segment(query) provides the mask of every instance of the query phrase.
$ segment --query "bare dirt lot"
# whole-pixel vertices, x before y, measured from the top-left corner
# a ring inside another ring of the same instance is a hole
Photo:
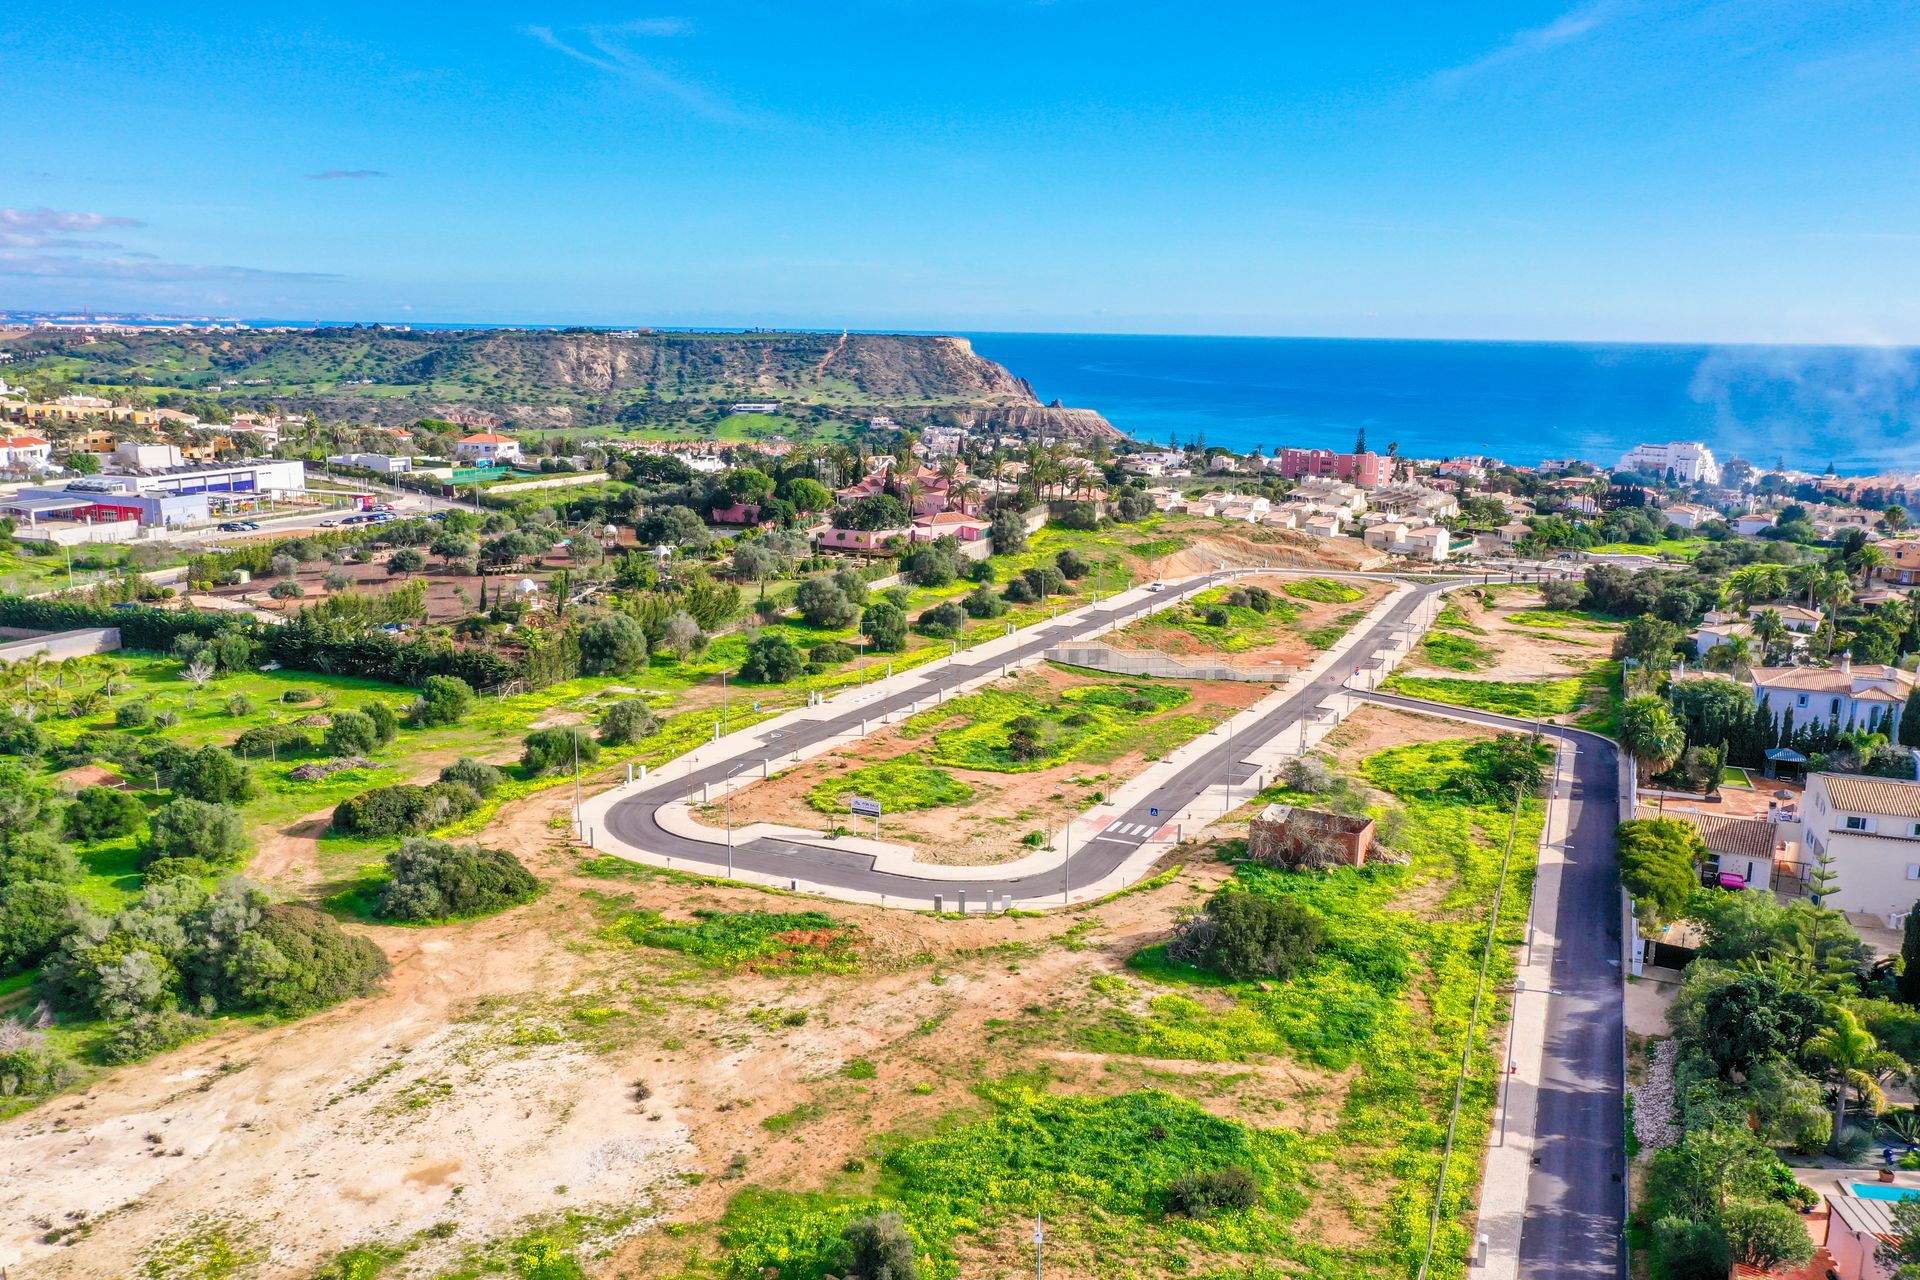
[[[1099,763],[1071,762],[1023,774],[940,766],[974,793],[963,803],[887,814],[882,820],[881,839],[913,846],[917,860],[952,865],[983,865],[1010,860],[1033,852],[1021,839],[1034,831],[1050,834],[1148,766],[1148,757],[1138,749]],[[889,727],[853,744],[814,758],[775,777],[734,792],[731,819],[737,825],[766,822],[826,832],[841,825],[858,834],[872,834],[871,821],[822,812],[808,803],[808,795],[820,784],[842,778],[856,769],[904,757],[923,761],[930,746],[925,737],[903,737],[898,727]],[[1198,715],[1216,723],[1272,692],[1269,685],[1233,682],[1181,682],[1193,697],[1183,707],[1141,721],[1143,728],[1172,717]],[[1045,665],[1023,673],[1008,686],[1049,695],[1073,688],[1110,683]],[[702,819],[716,826],[725,821],[723,806],[714,803],[697,810]]]
[[[833,903],[831,912],[864,935],[860,975],[790,978],[699,973],[677,957],[602,939],[595,924],[616,908],[802,910],[756,891],[701,887],[643,872],[615,882],[575,874],[579,855],[551,842],[547,819],[565,800],[539,796],[513,810],[484,839],[517,850],[551,885],[541,901],[488,920],[447,928],[370,930],[395,965],[382,993],[289,1025],[236,1029],[101,1079],[0,1125],[0,1254],[17,1276],[120,1277],[138,1273],[157,1250],[259,1249],[235,1275],[308,1275],[323,1258],[362,1240],[399,1240],[444,1222],[454,1225],[412,1261],[426,1267],[560,1209],[606,1214],[629,1264],[681,1248],[645,1229],[660,1218],[710,1222],[737,1189],[742,1171],[771,1186],[816,1182],[879,1131],[923,1127],[970,1103],[985,1024],[993,1013],[1041,999],[1069,973],[1107,972],[1156,933],[1207,872],[1086,915],[954,922]],[[843,1122],[776,1134],[761,1122],[805,1102],[854,1106]],[[1097,921],[1096,945],[1056,950],[1047,940],[1085,919]],[[854,1086],[838,1073],[858,1055],[881,1064],[877,1078]],[[1009,946],[1038,955],[1020,964],[986,958]],[[1096,1065],[1067,1063],[1065,1079],[1097,1075]]]
[[[1362,580],[1335,580],[1362,593],[1351,601],[1311,601],[1288,595],[1285,587],[1300,584],[1300,577],[1256,576],[1233,580],[1232,587],[1261,586],[1299,613],[1284,623],[1276,613],[1270,620],[1251,624],[1262,638],[1259,643],[1237,647],[1250,631],[1239,628],[1234,648],[1222,644],[1211,634],[1182,625],[1193,611],[1183,606],[1134,624],[1105,638],[1118,649],[1149,649],[1183,658],[1201,658],[1247,669],[1274,665],[1305,668],[1323,652],[1309,638],[1351,616],[1355,622],[1392,590],[1392,584]]]
[[[692,1253],[712,1256],[712,1225],[747,1186],[798,1192],[838,1189],[883,1135],[924,1134],[983,1111],[976,1083],[1041,1070],[1052,1092],[1106,1094],[1153,1087],[1189,1097],[1214,1114],[1266,1128],[1319,1134],[1338,1123],[1358,1070],[1322,1071],[1280,1057],[1216,1063],[1085,1052],[1049,1029],[1095,1018],[1115,999],[1143,1008],[1155,989],[1138,985],[1126,961],[1220,883],[1227,870],[1193,844],[1170,856],[1186,868],[1166,884],[1049,918],[945,919],[715,886],[633,867],[584,874],[580,853],[556,842],[550,822],[568,800],[550,792],[509,807],[481,840],[516,851],[549,886],[541,900],[490,919],[448,927],[369,930],[395,964],[382,993],[291,1024],[239,1028],[103,1078],[0,1125],[0,1255],[16,1277],[304,1277],[347,1246],[431,1237],[384,1277],[432,1275],[481,1243],[515,1237],[564,1209],[598,1218],[589,1275],[639,1277],[678,1272]],[[685,957],[620,940],[608,927],[627,913],[650,909],[677,921],[703,910],[824,912],[859,931],[859,973],[789,976],[702,968]],[[1358,1241],[1383,1207],[1384,1183],[1329,1167],[1309,1195],[1301,1237],[1337,1248]],[[1336,733],[1327,748],[1343,765],[1388,746],[1474,732],[1440,718],[1366,707]],[[964,1275],[1013,1274],[1023,1243],[1012,1236],[963,1242]],[[278,882],[301,885],[310,849],[291,842],[271,854]],[[163,1259],[231,1256],[225,1269],[155,1269]],[[1049,1259],[1053,1274],[1089,1276],[1094,1259]],[[1125,979],[1131,994],[1097,996],[1091,983]],[[1229,1005],[1194,987],[1208,1007]]]
[[[1453,592],[1448,598],[1472,630],[1440,626],[1432,634],[1457,636],[1485,650],[1484,664],[1467,672],[1433,661],[1417,646],[1404,665],[1410,672],[1468,676],[1482,680],[1513,681],[1577,675],[1610,655],[1613,637],[1610,631],[1579,626],[1542,626],[1514,620],[1514,614],[1544,609],[1538,592],[1525,587],[1502,587],[1486,596],[1476,589]]]

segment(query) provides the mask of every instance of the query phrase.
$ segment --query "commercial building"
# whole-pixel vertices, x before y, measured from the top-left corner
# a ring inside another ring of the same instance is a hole
[[[63,487],[24,487],[0,504],[0,510],[34,530],[44,526],[101,525],[134,522],[143,527],[180,527],[206,523],[212,517],[207,494],[177,495],[104,491],[97,487],[86,487],[95,477],[88,477]]]
[[[1670,442],[1662,444],[1646,443],[1638,445],[1624,456],[1616,469],[1662,478],[1672,471],[1682,482],[1714,485],[1720,483],[1720,468],[1710,448],[1700,442]]]

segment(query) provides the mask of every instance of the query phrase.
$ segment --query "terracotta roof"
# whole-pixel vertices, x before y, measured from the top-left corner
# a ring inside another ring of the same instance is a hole
[[[459,444],[468,444],[485,443],[492,444],[512,442],[513,438],[505,435],[489,432],[484,432],[465,437],[458,441]]]
[[[1823,781],[1834,808],[1856,812],[1920,818],[1920,783],[1899,781],[1868,776],[1821,773],[1814,776]]]
[[[1822,611],[1785,603],[1778,603],[1761,606],[1755,606],[1748,611],[1750,618],[1765,610],[1771,610],[1780,616],[1782,620],[1800,620],[1818,622],[1824,618]]]
[[[1848,672],[1835,668],[1798,667],[1754,667],[1751,675],[1756,685],[1764,687],[1852,695],[1856,681],[1882,682],[1890,680],[1899,688],[1912,688],[1914,676],[1897,668],[1880,664],[1858,664]]]
[[[48,445],[48,441],[38,437],[29,435],[27,436],[10,436],[0,440],[0,446],[19,448]]]
[[[1698,830],[1710,852],[1754,859],[1771,859],[1776,856],[1777,836],[1774,824],[1762,819],[1741,819],[1691,811],[1679,811],[1676,815],[1691,823]]]

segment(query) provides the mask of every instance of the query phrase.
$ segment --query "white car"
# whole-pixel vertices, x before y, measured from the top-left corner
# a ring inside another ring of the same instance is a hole
[[[1146,588],[1149,592],[1159,592],[1165,590],[1167,585],[1164,581],[1155,581],[1148,584]]]

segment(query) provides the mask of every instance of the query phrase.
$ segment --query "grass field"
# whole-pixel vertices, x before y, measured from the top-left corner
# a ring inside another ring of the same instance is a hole
[[[1068,762],[1106,763],[1172,732],[1188,738],[1209,724],[1156,726],[1156,732],[1144,733],[1144,721],[1188,703],[1192,695],[1182,687],[1128,681],[1078,686],[1051,698],[1028,689],[988,689],[953,701],[909,719],[901,728],[902,736],[932,735],[928,759],[937,764],[1000,772],[1029,772]],[[1023,755],[1014,750],[1014,734],[1023,724],[1030,728],[1034,738],[1031,753]]]
[[[1591,554],[1626,555],[1632,554],[1651,555],[1674,559],[1690,560],[1696,557],[1711,543],[1707,538],[1690,538],[1686,539],[1665,539],[1653,544],[1617,543],[1601,545],[1585,549]]]
[[[1110,1087],[1056,1093],[1045,1067],[974,1083],[975,1108],[937,1127],[874,1136],[878,1174],[843,1173],[828,1190],[798,1194],[779,1186],[750,1187],[732,1199],[717,1232],[721,1254],[675,1273],[681,1278],[836,1275],[833,1249],[855,1215],[897,1211],[916,1242],[924,1277],[1001,1274],[983,1260],[1015,1257],[1036,1210],[1046,1215],[1050,1251],[1074,1275],[1276,1276],[1306,1274],[1401,1280],[1419,1265],[1483,942],[1491,927],[1498,943],[1488,985],[1496,994],[1511,975],[1541,818],[1539,802],[1524,804],[1513,836],[1514,859],[1500,920],[1487,918],[1510,821],[1506,806],[1467,803],[1456,786],[1477,768],[1471,741],[1453,739],[1395,748],[1367,759],[1363,774],[1405,813],[1393,836],[1410,863],[1296,876],[1242,864],[1227,890],[1290,897],[1320,919],[1328,937],[1317,958],[1290,983],[1229,982],[1171,964],[1158,944],[1135,955],[1129,976],[1094,974],[1083,1003],[1027,1010],[997,1031],[1032,1052],[1053,1047],[1102,1056]],[[1168,1211],[1169,1186],[1183,1174],[1233,1165],[1248,1171],[1259,1187],[1251,1207],[1195,1219]],[[1468,1151],[1485,1144],[1497,1083],[1502,997],[1479,1029],[1457,1138]],[[1479,1161],[1455,1160],[1446,1189],[1433,1277],[1465,1277]],[[1303,1126],[1288,1114],[1233,1103],[1279,1071],[1325,1105],[1332,1123]],[[1312,1228],[1327,1217],[1351,1219],[1355,1229],[1335,1246]],[[1176,1061],[1246,1065],[1215,1077],[1170,1068]],[[1203,1105],[1206,1081],[1227,1091]]]
[[[848,798],[855,796],[878,800],[886,814],[963,804],[973,797],[974,790],[945,770],[925,764],[917,759],[905,757],[855,769],[841,778],[820,784],[809,793],[808,802],[821,812],[839,814],[850,812]]]
[[[1446,669],[1465,672],[1483,669],[1489,665],[1494,655],[1491,649],[1463,635],[1445,631],[1436,630],[1428,633],[1419,645],[1420,656],[1427,661]]]
[[[1316,577],[1286,582],[1279,590],[1297,599],[1318,603],[1351,603],[1364,597],[1365,592],[1349,584],[1326,578]]]
[[[1487,681],[1447,677],[1431,677],[1394,673],[1381,686],[1388,691],[1435,702],[1521,717],[1566,715],[1580,709],[1585,682],[1579,677],[1528,682]]]
[[[1575,610],[1528,609],[1514,611],[1504,616],[1504,620],[1514,625],[1554,630],[1565,629],[1604,632],[1621,630],[1624,625],[1620,620],[1596,612]]]

